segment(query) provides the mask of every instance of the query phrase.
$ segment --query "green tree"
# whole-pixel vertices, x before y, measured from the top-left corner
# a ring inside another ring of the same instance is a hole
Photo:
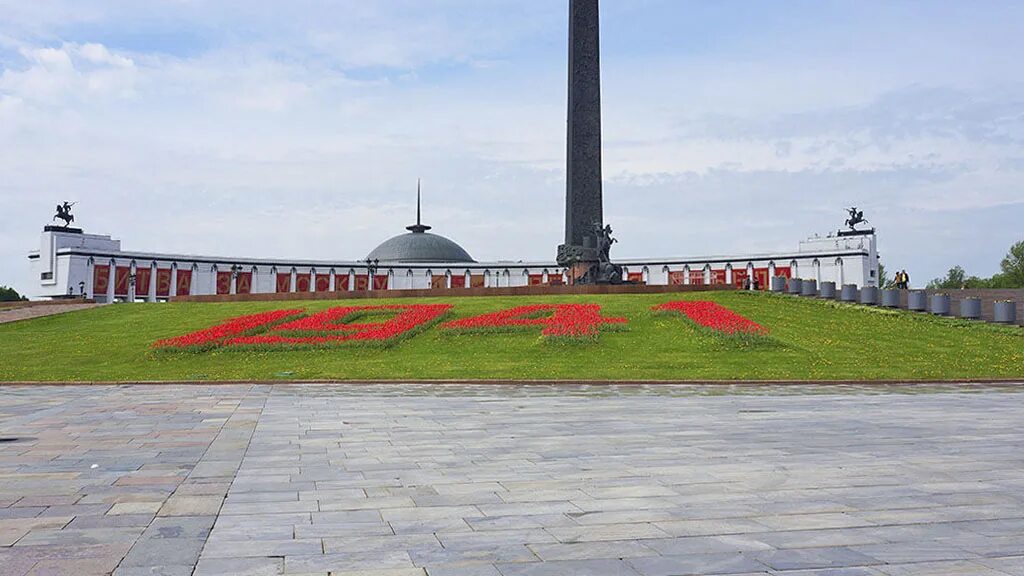
[[[24,301],[28,299],[20,295],[17,291],[12,288],[5,286],[0,286],[0,302]]]
[[[960,266],[955,266],[948,271],[946,277],[934,279],[928,283],[927,288],[932,289],[959,289],[965,286],[967,278],[965,270]]]
[[[1024,288],[1024,240],[1012,245],[1007,255],[1001,262],[1001,274],[997,275],[1002,277],[1000,283],[1006,285],[999,287],[1012,288]]]
[[[892,281],[888,276],[885,266],[880,261],[879,265],[878,276],[878,286],[882,288],[889,288]]]

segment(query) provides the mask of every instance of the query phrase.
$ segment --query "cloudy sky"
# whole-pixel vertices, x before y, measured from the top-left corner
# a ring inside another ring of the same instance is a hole
[[[219,255],[330,259],[357,259],[413,220],[416,178],[424,178],[425,220],[482,259],[552,259],[563,234],[567,1],[561,0],[359,0],[268,2],[256,0],[0,0],[0,282],[33,293],[26,252],[38,247],[38,234],[60,200],[75,200],[78,225],[122,239],[124,249]],[[1024,239],[1024,3],[1017,1],[766,1],[602,0],[606,218],[617,229],[619,257],[740,253],[795,249],[799,239],[841,226],[846,206],[859,205],[878,229],[883,262],[923,282],[959,262],[976,275],[992,274],[1010,243]]]

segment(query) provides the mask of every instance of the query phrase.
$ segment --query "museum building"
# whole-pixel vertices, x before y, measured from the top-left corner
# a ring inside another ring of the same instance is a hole
[[[504,261],[478,262],[458,243],[435,233],[421,222],[417,208],[417,223],[408,227],[407,232],[384,241],[364,259],[328,261],[290,260],[125,251],[119,241],[107,235],[88,234],[73,227],[45,226],[39,250],[28,254],[39,282],[35,296],[48,299],[82,295],[100,302],[164,301],[177,296],[275,293],[423,289],[449,290],[565,284],[567,280],[566,270],[553,261]],[[867,286],[877,285],[879,263],[874,230],[811,237],[799,243],[795,252],[734,255],[625,259],[615,260],[622,267],[624,281],[654,285],[695,285],[728,284],[743,288],[748,278],[756,279],[759,289],[768,289],[770,278],[780,276]]]

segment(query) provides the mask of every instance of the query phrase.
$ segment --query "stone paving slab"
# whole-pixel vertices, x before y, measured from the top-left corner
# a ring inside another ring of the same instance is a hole
[[[0,462],[0,576],[58,574],[407,576],[660,575],[1024,575],[1024,388],[973,386],[874,387],[838,386],[703,387],[699,386],[370,386],[159,386],[0,387]]]

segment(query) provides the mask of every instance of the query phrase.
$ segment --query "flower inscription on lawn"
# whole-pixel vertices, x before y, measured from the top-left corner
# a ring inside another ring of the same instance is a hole
[[[698,326],[725,335],[742,335],[767,336],[769,332],[767,328],[716,303],[707,301],[674,301],[656,306],[652,309],[656,311],[683,315]]]
[[[547,338],[564,339],[591,339],[596,337],[602,327],[610,325],[624,326],[628,321],[624,318],[601,317],[601,307],[595,304],[541,304],[524,306],[445,323],[442,328],[459,331],[492,332],[501,332],[543,327],[541,334]]]
[[[156,342],[152,347],[159,350],[203,351],[218,348],[290,349],[308,347],[328,347],[349,344],[391,345],[435,324],[452,310],[451,304],[413,304],[408,305],[350,306],[332,308],[307,315],[305,310],[292,309],[272,311],[230,319],[216,326],[189,334]],[[441,328],[450,333],[500,333],[540,329],[540,334],[548,341],[594,341],[603,330],[622,328],[629,322],[626,318],[602,316],[600,306],[596,304],[538,304],[517,307],[447,322]],[[700,327],[728,336],[767,336],[766,328],[713,302],[675,301],[655,306],[654,311],[681,314]]]
[[[417,304],[411,305],[357,306],[332,308],[306,317],[303,310],[282,310],[232,319],[218,326],[181,337],[158,341],[153,347],[159,349],[186,349],[201,350],[219,346],[228,347],[257,347],[276,348],[321,347],[344,343],[391,344],[439,320],[452,308],[450,304]],[[374,322],[357,322],[369,315],[386,317]]]

